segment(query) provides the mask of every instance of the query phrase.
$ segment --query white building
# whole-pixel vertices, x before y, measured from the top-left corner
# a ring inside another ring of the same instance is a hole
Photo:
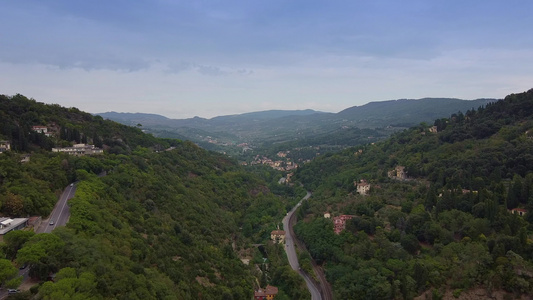
[[[50,132],[48,132],[48,128],[45,126],[32,126],[32,130],[39,133],[43,133],[45,135],[49,137],[53,134]]]
[[[27,226],[27,224],[28,218],[13,218],[13,219],[6,217],[0,217],[0,241],[4,240],[3,239],[3,236],[7,233],[14,230],[18,230],[22,229]]]
[[[76,144],[70,147],[58,148],[52,148],[53,153],[54,152],[64,152],[70,155],[80,156],[87,155],[95,154],[99,154],[103,153],[103,149],[96,147],[93,145],[80,144]]]

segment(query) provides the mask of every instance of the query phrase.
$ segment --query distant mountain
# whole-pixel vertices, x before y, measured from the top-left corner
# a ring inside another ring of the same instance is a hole
[[[159,125],[168,123],[179,124],[183,126],[213,122],[222,122],[240,120],[264,120],[280,118],[290,116],[306,116],[316,114],[324,114],[324,112],[317,111],[309,109],[304,110],[271,110],[230,115],[219,116],[209,119],[198,117],[183,119],[171,119],[161,115],[144,113],[123,113],[113,112],[97,113],[94,115],[99,115],[104,118],[116,121],[122,123],[133,123],[142,121],[148,124],[159,124]]]
[[[290,116],[307,116],[317,114],[324,114],[324,112],[317,111],[310,109],[304,110],[271,110],[255,112],[246,113],[233,115],[221,116],[210,119],[214,121],[217,120],[222,120],[238,118],[245,118],[259,120],[273,119],[285,117]]]
[[[131,113],[109,112],[104,113],[99,113],[94,115],[99,115],[106,119],[112,120],[126,125],[135,125],[139,124],[146,125],[156,125],[163,124],[170,121],[170,119],[161,115],[156,114],[138,113]]]
[[[356,106],[348,108],[338,113],[337,116],[353,121],[360,127],[380,127],[395,124],[401,124],[407,127],[415,125],[421,122],[429,122],[436,119],[449,116],[460,111],[464,113],[469,110],[474,110],[489,103],[497,101],[499,99],[488,99],[466,100],[451,98],[424,98],[420,99],[404,99],[374,102],[371,102],[362,106]]]
[[[342,129],[351,128],[367,129],[384,128],[389,126],[398,127],[409,127],[424,122],[432,122],[436,119],[450,116],[451,114],[475,109],[497,100],[491,99],[466,100],[447,98],[425,98],[417,100],[407,99],[373,102],[360,106],[350,107],[338,113],[328,113],[311,110],[273,110],[215,117],[211,119],[197,117],[185,119],[170,119],[159,115],[136,113],[120,113],[110,112],[97,114],[103,117],[128,125],[134,126],[141,124],[142,128],[162,137],[184,137],[198,143],[208,142],[211,150],[215,139],[217,144],[233,144],[245,142],[257,145],[278,143],[299,140],[300,146],[307,145],[301,143],[302,139],[312,139],[317,142],[323,141],[326,145],[331,138],[323,138],[335,136],[335,145],[342,145],[342,136],[346,136]],[[354,142],[352,138],[346,145],[353,145]],[[382,134],[375,133],[368,136],[382,136]]]
[[[158,136],[165,137],[179,137],[184,136],[192,141],[199,143],[204,142],[213,138],[222,143],[238,143],[253,140],[263,140],[267,137],[276,136],[283,140],[287,134],[291,137],[295,130],[307,129],[318,125],[313,123],[321,116],[331,116],[335,114],[306,109],[308,110],[272,110],[216,117],[209,119],[198,117],[183,119],[170,119],[159,115],[136,113],[120,113],[110,112],[97,114],[104,118],[128,125],[134,126],[141,124],[142,128]]]

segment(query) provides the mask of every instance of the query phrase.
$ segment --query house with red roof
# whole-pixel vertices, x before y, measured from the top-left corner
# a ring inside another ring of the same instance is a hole
[[[522,208],[514,208],[509,211],[513,214],[516,214],[520,216],[524,216],[527,212],[527,210]]]
[[[339,215],[341,216],[333,217],[334,227],[334,231],[336,234],[340,234],[346,227],[346,221],[351,219],[355,217],[356,216],[350,215]]]
[[[257,300],[269,300],[274,299],[278,292],[278,288],[274,286],[268,285],[267,286],[265,289],[261,289],[261,288],[254,292],[254,299]]]

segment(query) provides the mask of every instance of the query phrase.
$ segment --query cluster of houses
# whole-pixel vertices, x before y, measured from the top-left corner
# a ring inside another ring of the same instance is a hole
[[[297,164],[293,162],[288,159],[285,161],[279,160],[275,160],[275,161],[265,156],[260,155],[256,155],[250,165],[255,165],[260,164],[267,165],[277,170],[284,171],[290,171],[298,168],[298,164]],[[281,157],[286,158],[286,153],[282,152],[285,156],[281,156]],[[278,155],[280,154],[279,152]]]
[[[277,154],[278,157],[282,158],[286,158],[287,156],[290,152],[291,151],[279,151]]]
[[[99,154],[103,153],[103,149],[97,147],[93,145],[81,144],[76,144],[70,147],[56,148],[52,148],[52,152],[62,152],[66,153],[70,155],[80,156],[87,155]],[[48,137],[55,135],[56,130],[51,130],[46,126],[32,126],[32,131],[46,135]],[[8,141],[0,141],[0,154],[7,151],[11,150],[11,143]],[[25,156],[22,162],[26,162],[30,158],[27,156]]]

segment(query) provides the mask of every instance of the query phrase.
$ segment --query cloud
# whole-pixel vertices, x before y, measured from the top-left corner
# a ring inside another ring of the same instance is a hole
[[[527,90],[533,81],[530,71],[533,67],[533,36],[528,31],[533,25],[533,19],[528,16],[533,4],[529,1],[520,1],[520,5],[511,5],[502,1],[489,0],[465,6],[463,1],[434,2],[421,0],[402,2],[390,0],[372,1],[354,0],[324,1],[282,0],[260,1],[191,1],[157,0],[76,1],[64,0],[35,2],[21,0],[0,2],[3,20],[0,30],[0,93],[21,93],[45,102],[61,101],[65,106],[78,106],[86,111],[123,110],[153,112],[175,117],[200,116],[205,117],[271,108],[313,108],[334,111],[376,100],[426,97],[501,97],[510,92]]]
[[[172,74],[178,74],[188,72],[194,72],[202,75],[209,76],[218,76],[239,75],[244,76],[253,74],[252,70],[238,68],[226,67],[220,67],[212,65],[207,65],[188,62],[180,62],[174,63],[167,64],[165,68],[165,72]]]
[[[218,76],[227,74],[226,72],[222,71],[222,69],[217,67],[211,66],[205,66],[199,65],[198,67],[197,65],[197,70],[200,74],[214,76]]]

